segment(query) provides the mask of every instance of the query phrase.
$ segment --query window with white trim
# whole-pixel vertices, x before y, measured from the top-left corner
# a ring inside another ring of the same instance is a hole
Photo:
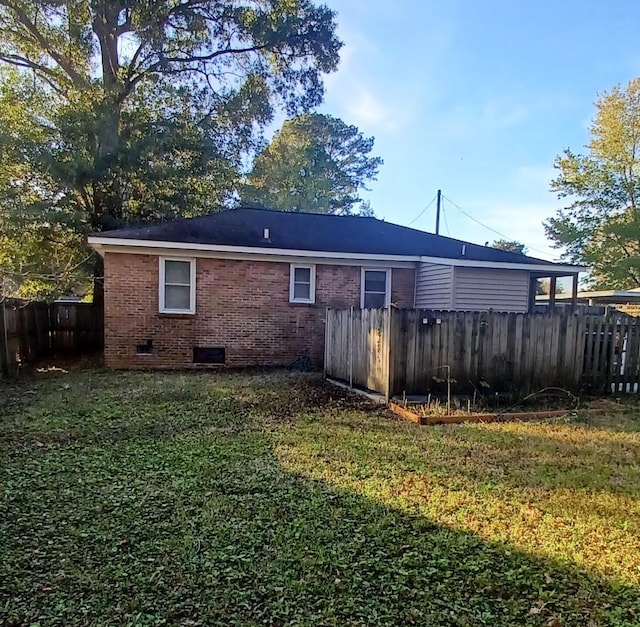
[[[164,313],[195,314],[195,282],[196,260],[191,258],[170,258],[160,257],[159,303],[159,312]]]
[[[293,303],[315,303],[315,265],[297,265],[291,264],[290,269],[290,289],[289,300]]]
[[[361,283],[361,308],[379,308],[388,307],[390,303],[390,269],[368,269],[362,268]]]

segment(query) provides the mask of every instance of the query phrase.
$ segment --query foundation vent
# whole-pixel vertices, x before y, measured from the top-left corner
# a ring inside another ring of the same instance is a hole
[[[225,347],[193,347],[193,363],[202,364],[225,364],[226,358],[226,352]]]

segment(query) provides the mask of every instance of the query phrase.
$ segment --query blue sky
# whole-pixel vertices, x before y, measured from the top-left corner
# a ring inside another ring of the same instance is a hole
[[[531,255],[553,260],[559,256],[546,239],[541,222],[562,205],[549,190],[554,159],[566,146],[581,152],[589,140],[589,128],[597,95],[640,75],[640,4],[632,0],[615,0],[609,3],[593,0],[439,0],[324,0],[338,12],[339,33],[344,43],[339,71],[325,78],[326,96],[321,111],[340,117],[376,138],[374,152],[386,161],[366,195],[378,217],[408,226],[441,188],[444,195],[478,220],[513,239],[527,243]],[[446,225],[442,221],[440,233],[483,244],[499,237],[475,223],[445,200]],[[426,230],[434,230],[435,204],[411,226]]]

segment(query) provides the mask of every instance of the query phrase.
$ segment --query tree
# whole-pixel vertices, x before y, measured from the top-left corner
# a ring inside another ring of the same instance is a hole
[[[320,104],[323,94],[321,75],[336,69],[339,49],[333,12],[308,0],[185,0],[150,2],[139,0],[0,0],[0,81],[4,96],[0,104],[0,117],[15,114],[15,102],[24,101],[24,132],[14,133],[0,158],[11,160],[13,177],[3,187],[11,202],[0,196],[1,222],[17,222],[29,215],[37,226],[57,221],[79,234],[167,216],[195,214],[231,201],[241,166],[257,146],[261,131],[272,118],[275,108],[281,106],[291,115]],[[30,173],[26,182],[18,171]]]
[[[62,294],[76,293],[85,294],[90,291],[91,285],[87,275],[89,257],[84,249],[82,237],[58,224],[41,225],[31,224],[22,230],[18,238],[13,234],[0,236],[0,297],[14,295],[37,300],[51,300]]]
[[[359,195],[359,190],[366,189],[366,182],[375,180],[382,158],[369,156],[373,147],[374,137],[365,138],[358,128],[330,115],[307,113],[286,120],[271,142],[256,158],[241,195],[242,203],[269,207],[285,211],[304,211],[322,213],[350,214],[358,205],[361,213],[371,215],[371,209]]]
[[[51,102],[47,93],[34,91],[17,72],[7,72],[0,88],[0,295],[16,295],[44,299],[73,290],[87,290],[86,279],[88,260],[82,237],[69,226],[72,216],[56,209],[56,195],[49,175],[35,166],[35,160],[48,135],[46,128],[36,120],[45,118]]]
[[[546,232],[557,248],[564,249],[564,257],[571,261],[587,265],[590,270],[590,285],[594,288],[622,289],[640,286],[640,175],[640,78],[635,78],[624,88],[617,86],[611,92],[603,94],[595,103],[596,113],[590,129],[591,136],[588,155],[577,154],[568,149],[556,159],[555,166],[559,173],[551,184],[551,189],[570,203],[545,223]]]
[[[506,251],[520,254],[525,255],[528,253],[528,249],[526,245],[522,243],[515,240],[509,240],[501,239],[493,242],[491,245],[494,248]]]
[[[551,288],[551,282],[549,278],[545,279],[537,279],[536,284],[536,295],[546,295],[550,294]],[[566,294],[566,289],[562,283],[557,283],[555,291],[556,294]]]

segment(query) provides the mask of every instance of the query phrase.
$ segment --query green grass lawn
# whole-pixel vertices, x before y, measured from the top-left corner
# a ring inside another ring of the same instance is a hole
[[[89,370],[36,375],[12,386],[0,383],[0,625],[353,625],[640,626],[640,408],[613,405],[606,417],[582,416],[531,423],[421,427],[399,420],[308,375],[117,373]]]

